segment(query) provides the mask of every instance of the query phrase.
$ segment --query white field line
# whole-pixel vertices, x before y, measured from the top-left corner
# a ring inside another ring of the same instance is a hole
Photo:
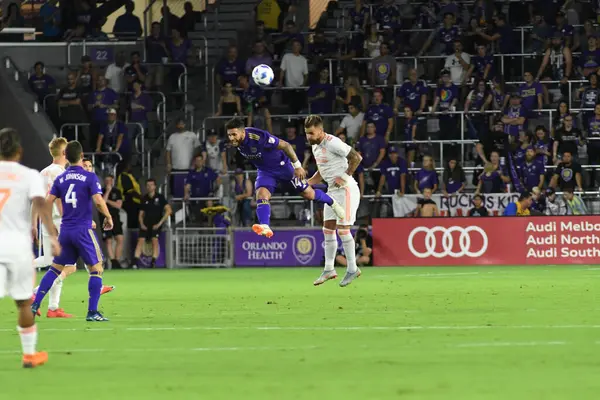
[[[399,279],[407,277],[448,277],[457,276],[474,275],[478,275],[480,272],[458,272],[456,273],[432,273],[412,274],[390,275],[374,275],[369,277],[376,278],[394,278]]]
[[[470,348],[493,347],[527,347],[550,346],[556,346],[567,345],[569,342],[559,341],[549,341],[547,342],[533,341],[531,342],[499,342],[477,343],[469,343],[459,344],[453,347],[466,348]]]
[[[211,352],[244,351],[286,351],[309,350],[317,349],[319,346],[287,347],[264,346],[262,347],[211,347],[189,348],[153,348],[107,349],[100,348],[78,349],[48,350],[48,353],[52,354],[67,353],[82,353],[123,352],[131,353],[152,352]],[[0,356],[4,355],[21,354],[21,350],[0,350]]]
[[[452,326],[343,326],[322,327],[298,326],[261,326],[219,327],[196,326],[186,327],[126,327],[104,328],[39,328],[43,332],[98,332],[115,331],[136,332],[183,331],[406,331],[421,330],[425,331],[430,330],[496,330],[500,329],[517,330],[530,330],[539,329],[543,330],[566,329],[600,329],[600,325],[575,325],[474,325]],[[0,332],[16,332],[15,329],[0,329]]]

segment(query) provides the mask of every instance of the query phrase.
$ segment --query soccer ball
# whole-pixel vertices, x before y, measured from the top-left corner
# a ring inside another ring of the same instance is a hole
[[[274,78],[274,73],[272,69],[268,65],[262,64],[255,67],[252,72],[252,77],[254,81],[257,85],[266,86],[270,85]]]

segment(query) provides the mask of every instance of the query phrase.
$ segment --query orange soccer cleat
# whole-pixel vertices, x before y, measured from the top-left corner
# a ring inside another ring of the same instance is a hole
[[[101,295],[103,295],[112,292],[114,289],[115,291],[115,286],[103,286],[101,291]]]
[[[24,355],[22,360],[23,364],[23,368],[36,368],[36,367],[44,365],[48,360],[48,353],[46,352],[37,352],[37,353],[30,355]]]
[[[49,309],[47,313],[47,318],[71,318],[74,316],[73,315],[65,313],[63,309],[62,308],[58,308],[60,309],[52,310]]]
[[[267,237],[268,239],[272,238],[274,233],[273,232],[269,226],[265,224],[253,224],[252,229],[256,234]]]

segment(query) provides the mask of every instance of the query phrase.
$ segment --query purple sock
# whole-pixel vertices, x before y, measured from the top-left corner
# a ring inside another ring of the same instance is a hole
[[[44,298],[47,293],[52,287],[56,279],[60,276],[61,272],[57,269],[51,266],[43,277],[41,281],[37,292],[35,298],[34,303],[41,304]]]
[[[333,204],[333,200],[331,197],[321,190],[315,188],[314,193],[315,191],[315,196],[314,200],[318,202],[324,203],[330,206]]]
[[[263,224],[270,225],[270,213],[271,213],[269,200],[264,199],[260,199],[257,201],[257,205],[256,212],[259,224]]]
[[[102,287],[102,276],[100,276],[99,272],[91,272],[90,274],[88,286],[89,296],[89,301],[88,312],[94,312],[98,311],[98,305],[101,293]]]

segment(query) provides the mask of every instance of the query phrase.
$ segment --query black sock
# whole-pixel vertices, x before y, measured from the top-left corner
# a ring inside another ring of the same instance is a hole
[[[154,268],[156,263],[156,258],[153,257],[151,263],[151,267]]]

